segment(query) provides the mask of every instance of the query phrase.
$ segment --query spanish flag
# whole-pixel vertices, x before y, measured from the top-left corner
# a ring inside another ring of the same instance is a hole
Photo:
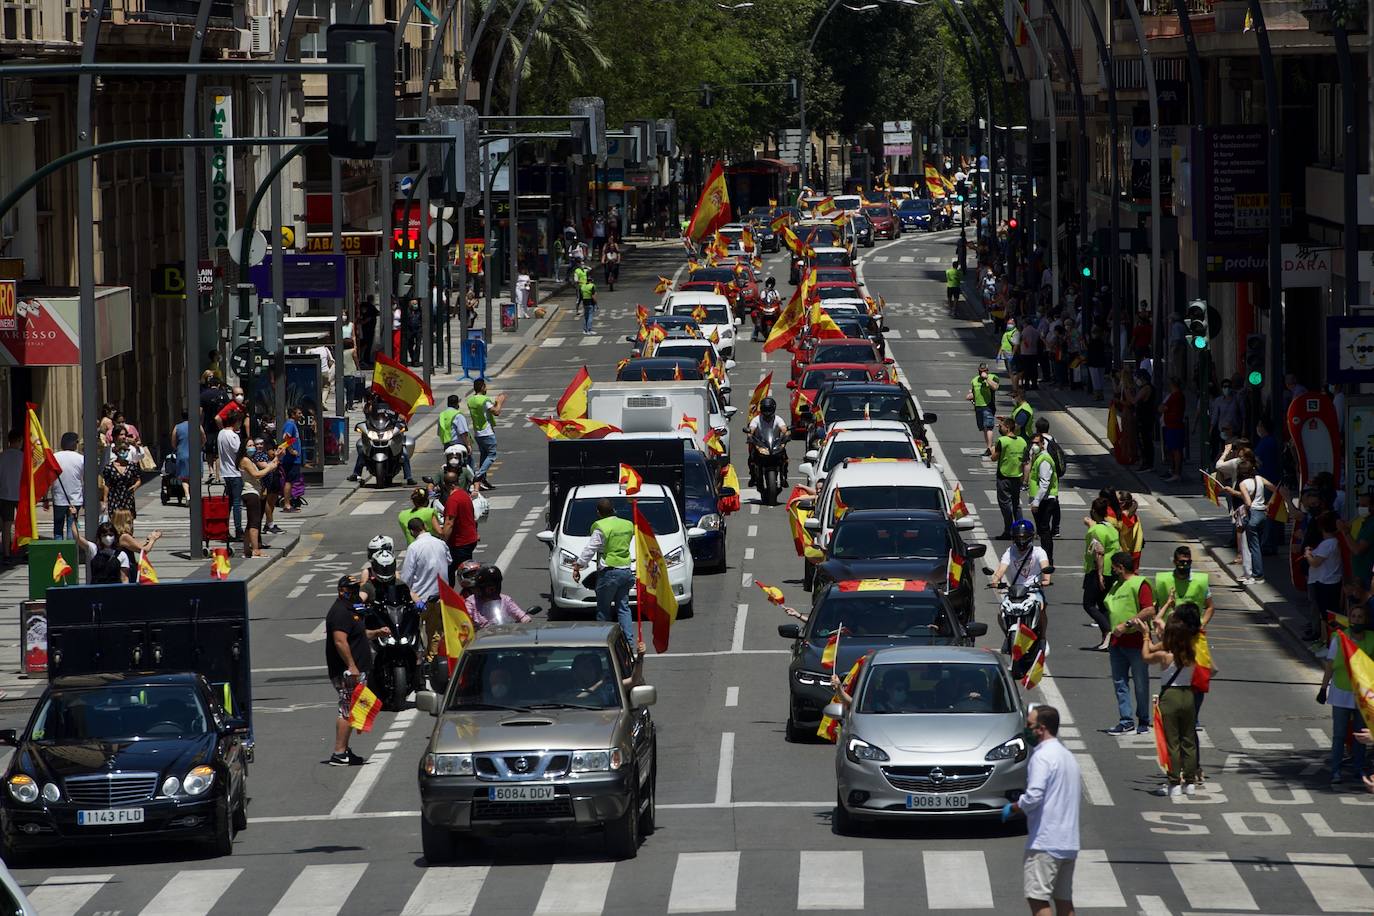
[[[678,429],[688,429],[694,433],[698,432],[698,419],[690,416],[683,413]]]
[[[757,580],[753,583],[762,590],[766,596],[768,601],[776,605],[783,605],[785,601],[784,595],[781,589],[775,586],[771,586]]]
[[[764,352],[772,352],[792,345],[804,325],[807,315],[807,306],[812,280],[809,272],[797,287],[787,305],[779,315],[762,347]]]
[[[969,511],[964,499],[961,486],[957,483],[954,489],[952,502],[950,510],[950,518],[955,521],[969,515]]]
[[[52,572],[52,579],[53,583],[60,583],[64,578],[72,573],[72,569],[70,565],[62,554],[58,553],[55,560]]]
[[[658,295],[662,295],[670,291],[672,287],[672,282],[670,278],[660,275],[654,291]]]
[[[1018,623],[1014,640],[1011,649],[1011,657],[1013,661],[1018,660],[1033,647],[1037,639],[1035,631],[1022,623]]]
[[[898,578],[872,578],[874,579],[848,580],[840,582],[838,587],[841,592],[884,591],[906,591],[923,592],[927,586],[924,580],[914,580]]]
[[[747,227],[741,234],[741,245],[746,252],[753,252],[756,247],[755,241],[752,234]]]
[[[1205,632],[1201,632],[1194,640],[1195,659],[1192,686],[1194,690],[1204,693],[1209,691],[1210,681],[1215,670],[1210,652],[1210,647]]]
[[[422,379],[398,361],[378,352],[376,356],[371,390],[396,411],[409,420],[417,407],[434,405],[432,392]]]
[[[147,557],[146,552],[140,552],[137,564],[137,580],[138,584],[157,584],[159,580],[155,570]]]
[[[687,238],[694,242],[700,242],[732,220],[732,211],[721,161],[716,161],[705,183],[700,197],[686,231]]]
[[[1286,498],[1281,490],[1277,490],[1271,497],[1266,507],[1266,514],[1269,519],[1279,524],[1286,524],[1290,518]]]
[[[726,463],[723,472],[722,487],[734,490],[734,495],[721,497],[718,502],[721,511],[727,514],[735,512],[741,508],[740,487],[738,476],[732,464]]]
[[[869,656],[864,655],[857,659],[842,681],[842,687],[844,691],[852,696],[861,671]],[[839,722],[823,715],[817,732],[817,736],[834,743],[838,735]],[[840,702],[842,697],[837,693],[832,696],[832,702]]]
[[[640,492],[643,482],[642,475],[626,464],[620,463],[618,467],[618,482],[626,495],[634,495]]]
[[[690,316],[693,320],[699,323],[705,322],[708,316],[708,313],[705,307],[701,305],[697,305],[691,311]]]
[[[848,512],[850,507],[845,503],[842,497],[841,491],[837,488],[834,494],[833,517],[835,521],[839,521]]]
[[[229,576],[231,567],[230,558],[230,550],[226,547],[217,547],[212,550],[211,578],[218,580],[227,580]]]
[[[758,414],[762,400],[768,397],[771,391],[771,386],[773,373],[770,370],[760,381],[751,395],[748,407],[748,416],[751,418]]]
[[[714,428],[709,428],[704,438],[704,443],[707,447],[709,453],[714,456],[718,457],[725,455],[725,447],[721,439],[720,433]]]
[[[966,562],[964,556],[953,551],[949,553],[948,568],[948,585],[951,590],[958,588],[962,580],[964,568]]]
[[[1031,666],[1022,680],[1022,686],[1026,689],[1033,689],[1037,687],[1043,676],[1045,669],[1045,664],[1047,653],[1047,646],[1040,650]]]
[[[845,334],[838,326],[833,319],[821,306],[820,300],[816,299],[813,303],[810,314],[808,335],[812,338],[818,340],[844,338]]]
[[[782,234],[784,230],[790,234],[791,231],[789,227],[791,222],[791,217],[789,213],[783,212],[774,217],[770,222],[770,228],[776,233]]]
[[[794,486],[786,505],[787,514],[797,556],[801,557],[805,556],[805,549],[810,540],[804,527],[804,521],[812,514],[810,510],[803,509],[800,505],[801,500],[814,498],[799,486]]]
[[[1220,485],[1216,478],[1209,474],[1205,471],[1201,471],[1203,478],[1204,490],[1204,494],[1209,501],[1214,505],[1220,506],[1219,496]]]
[[[450,672],[453,668],[453,663],[461,654],[465,646],[470,643],[475,636],[475,626],[466,609],[466,603],[462,596],[445,582],[443,576],[438,576],[437,580],[439,588],[438,594],[444,641],[444,654],[450,661]]]
[[[586,417],[588,405],[588,392],[593,382],[585,365],[580,368],[563,393],[557,404],[557,412],[560,419],[580,419]]]
[[[945,191],[940,170],[935,164],[927,163],[924,168],[924,177],[926,186],[929,193],[932,198],[943,198],[945,195]]]
[[[827,216],[835,212],[837,208],[832,197],[827,196],[814,203],[814,211],[820,216]]]
[[[833,672],[836,662],[840,638],[843,631],[842,623],[827,640],[822,652],[820,663],[822,669]]]
[[[37,515],[37,502],[45,497],[52,484],[61,473],[61,469],[49,445],[37,416],[37,404],[26,403],[26,425],[19,488],[19,503],[15,517],[15,538],[11,552],[16,553],[24,546],[39,539]]]
[[[350,715],[350,724],[353,729],[359,732],[367,732],[371,730],[381,705],[376,695],[363,684],[359,683],[354,689],[351,696]]]
[[[1374,728],[1374,661],[1354,642],[1343,632],[1338,633],[1344,663],[1347,668],[1352,686],[1352,692],[1367,728]]]
[[[530,417],[530,421],[544,432],[548,439],[601,439],[612,433],[622,432],[620,428],[603,422],[582,418],[567,419]]]
[[[651,526],[640,511],[636,502],[632,504],[636,553],[636,590],[637,612],[642,634],[642,621],[647,618],[652,626],[652,641],[656,652],[662,653],[668,650],[671,627],[676,618],[678,607],[668,574],[668,567]]]

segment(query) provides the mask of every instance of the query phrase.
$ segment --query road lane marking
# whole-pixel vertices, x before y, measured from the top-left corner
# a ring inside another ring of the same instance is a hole
[[[336,913],[342,908],[367,867],[366,863],[347,864],[313,865],[303,869],[271,912],[269,916],[319,916]]]
[[[667,908],[667,913],[733,912],[736,908],[740,855],[739,851],[682,853],[678,856]]]
[[[1078,908],[1119,908],[1127,905],[1116,877],[1111,867],[1105,849],[1084,849],[1079,852],[1074,873],[1073,901]]]
[[[797,895],[797,910],[864,910],[864,876],[862,851],[816,851],[802,850],[800,854],[800,865]]]
[[[536,916],[600,916],[603,909],[615,866],[615,862],[591,862],[587,863],[561,863],[552,865],[535,911]]]
[[[474,909],[477,898],[489,872],[489,865],[442,867],[429,866],[425,869],[418,884],[410,896],[400,916],[470,916]]]
[[[1374,911],[1374,892],[1349,855],[1337,853],[1288,853],[1288,859],[1293,862],[1300,878],[1323,912]]]
[[[726,693],[725,704],[726,707],[737,707],[739,696],[739,686],[729,686]]]
[[[236,878],[243,872],[242,868],[225,869],[205,869],[185,870],[177,873],[140,912],[140,916],[206,916]]]
[[[744,549],[744,554],[743,559],[746,561],[753,561],[755,554],[755,548],[749,547]]]
[[[1137,902],[1141,916],[1172,916],[1171,912],[1161,898],[1156,896],[1137,896]]]
[[[927,901],[929,909],[990,909],[994,907],[985,857],[981,850],[967,851],[924,851],[923,856]]]
[[[898,263],[907,264],[914,263],[915,260],[914,257],[910,256],[903,255],[898,257]]]
[[[362,767],[331,813],[331,817],[343,817],[356,813],[373,787],[378,782],[391,756],[388,752],[372,753],[367,764]],[[406,729],[414,719],[418,712],[414,707],[398,713],[385,739],[399,739]]]
[[[562,346],[567,338],[561,337],[549,337],[542,341],[540,345],[541,348],[557,348]]]
[[[386,500],[367,500],[360,503],[351,510],[350,515],[379,515],[384,513],[392,506],[392,501]]]
[[[758,532],[758,526],[752,524],[747,527],[746,536],[749,537],[753,537],[757,536]]]
[[[746,572],[741,574],[741,587],[745,589],[749,588],[753,583],[753,577],[751,573]]]
[[[82,909],[105,884],[113,879],[113,874],[79,874],[50,877],[44,880],[39,886],[28,891],[27,896],[35,911],[43,916],[72,916]]]
[[[924,394],[928,397],[933,398],[950,398],[951,394],[949,390],[943,389],[926,389]],[[974,449],[975,454],[981,455],[982,450]]]
[[[539,403],[548,399],[550,395],[546,394],[530,394],[522,397],[521,402],[526,404]]]
[[[579,343],[579,347],[598,346],[602,343],[602,335],[590,335],[583,338]]]
[[[939,333],[937,329],[920,328],[916,330],[916,334],[919,339],[939,339]]]
[[[502,570],[507,570],[529,534],[529,529],[516,532],[498,557],[495,565]]]
[[[1248,890],[1238,871],[1223,851],[1166,850],[1164,854],[1177,881],[1192,908],[1237,911],[1258,911],[1258,906]]]
[[[731,732],[726,732],[721,734],[720,754],[716,784],[715,797],[715,804],[720,805],[728,804],[731,800],[735,739],[735,734]]]
[[[742,653],[744,649],[745,626],[748,608],[747,603],[739,603],[737,607],[736,619],[732,638],[731,653]]]

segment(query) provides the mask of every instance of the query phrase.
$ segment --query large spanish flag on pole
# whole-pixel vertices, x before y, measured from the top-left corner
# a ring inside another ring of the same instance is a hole
[[[455,590],[441,576],[437,578],[438,590],[438,597],[443,637],[443,651],[449,662],[450,674],[454,670],[456,661],[465,647],[475,636],[476,628],[466,609],[466,603],[462,596]]]
[[[731,221],[732,211],[724,175],[722,162],[716,161],[703,187],[702,193],[687,229],[687,237],[694,242],[700,242]]]
[[[1374,662],[1344,631],[1337,631],[1344,663],[1347,667],[1355,701],[1368,729],[1374,729]]]
[[[794,291],[790,300],[776,320],[762,348],[764,352],[771,352],[786,347],[790,347],[806,323],[808,303],[814,283],[812,274],[808,271]]]
[[[927,162],[924,167],[924,180],[931,198],[943,198],[945,195],[945,189],[939,168],[935,165]]]
[[[37,501],[44,497],[52,484],[61,473],[61,468],[50,447],[37,416],[35,403],[27,403],[25,436],[23,444],[23,462],[20,479],[19,502],[15,519],[15,539],[11,550],[16,553],[25,545],[39,539],[37,516]]]
[[[669,644],[670,629],[677,616],[677,602],[668,575],[668,568],[652,528],[635,503],[633,507],[633,519],[635,530],[636,560],[636,595],[638,616],[642,634],[642,621],[647,618],[652,623],[652,642],[657,653],[665,652]]]
[[[587,417],[588,401],[588,391],[591,387],[592,381],[587,368],[584,364],[574,376],[557,403],[557,412],[560,419],[583,419]]]
[[[430,388],[421,378],[398,361],[380,353],[376,355],[371,390],[396,411],[409,419],[418,407],[434,405],[434,400]]]

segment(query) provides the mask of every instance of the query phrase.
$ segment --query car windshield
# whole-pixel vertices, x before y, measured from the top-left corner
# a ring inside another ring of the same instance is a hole
[[[899,207],[899,212],[929,213],[930,208],[930,204],[928,200],[920,198],[910,198],[902,201]]]
[[[867,216],[858,215],[851,218],[855,228],[861,230],[871,228],[871,222]]]
[[[184,685],[124,685],[120,684],[93,689],[57,691],[48,696],[35,718],[31,738],[36,741],[111,741],[140,738],[177,738],[205,734],[209,729],[207,716],[194,688]]]
[[[878,361],[873,346],[867,343],[846,343],[844,344],[824,344],[818,345],[813,356],[813,362],[846,362],[869,363]]]
[[[838,197],[834,199],[835,204],[841,209],[848,210],[856,210],[860,208],[861,202],[860,198],[856,196],[845,196],[843,197]]]
[[[1016,712],[1014,702],[997,665],[982,663],[955,663],[925,662],[878,665],[870,674],[859,701],[859,713],[875,714],[1004,714]]]
[[[608,649],[599,647],[531,647],[503,649],[469,649],[462,652],[446,710],[459,712],[467,710],[561,708],[610,709],[622,706],[622,691]]]
[[[708,325],[724,325],[730,323],[730,316],[728,306],[719,304],[710,304],[706,305],[700,304],[676,303],[671,306],[673,316],[691,316],[694,310],[702,308],[705,312],[705,319],[698,319]]]
[[[890,209],[886,207],[871,207],[865,212],[869,217],[886,218],[891,216],[892,214]]]
[[[658,536],[679,533],[680,527],[674,505],[664,497],[641,498],[636,499],[640,511]],[[590,537],[591,526],[598,518],[596,506],[600,499],[584,498],[568,502],[562,529],[563,534],[572,537]],[[625,496],[611,496],[609,499],[617,516],[632,521],[632,500]]]
[[[846,266],[849,262],[849,257],[847,253],[843,251],[823,251],[816,254],[816,263],[823,265],[834,266]]]
[[[699,453],[692,453],[684,458],[684,483],[685,491],[688,496],[697,498],[713,496],[712,485],[712,476],[705,457]]]
[[[832,393],[823,406],[824,419],[828,423],[849,419],[898,419],[904,422],[914,422],[915,416],[909,399],[903,395],[872,392]]]
[[[845,632],[840,636],[873,637],[898,637],[914,639],[947,639],[954,635],[952,627],[936,594],[928,588],[924,591],[845,591],[849,584],[845,583],[833,588],[812,613],[810,637],[813,641],[827,638],[842,626]]]
[[[828,247],[840,238],[839,230],[830,226],[823,226],[819,227],[807,227],[805,239],[812,247]]]
[[[734,272],[731,268],[709,267],[696,270],[689,275],[690,282],[707,282],[730,283],[734,281]]]
[[[703,357],[707,357],[714,363],[712,347],[709,343],[696,341],[689,338],[679,341],[674,341],[671,345],[661,344],[655,350],[655,355],[681,360],[690,360],[694,366],[699,366]]]
[[[842,499],[847,509],[923,509],[944,511],[940,489],[929,487],[888,485],[875,486],[848,485],[842,488]]]
[[[857,286],[822,286],[817,289],[820,299],[824,300],[835,299],[861,299],[862,295]]]
[[[839,559],[885,559],[944,558],[950,550],[947,528],[941,523],[923,523],[914,525],[908,521],[845,519],[835,529],[831,551],[832,557]]]
[[[808,370],[803,374],[800,388],[809,390],[819,388],[824,382],[833,380],[844,381],[868,381],[868,374],[866,370],[861,368],[839,368],[835,369],[818,369]]]
[[[657,362],[650,364],[628,364],[620,370],[617,376],[617,381],[665,381],[676,380],[679,376],[683,380],[700,380],[702,376],[698,366],[685,359],[668,362]]]
[[[860,319],[849,317],[837,317],[835,320],[837,326],[846,337],[863,337],[867,335],[868,330]]]
[[[908,440],[867,440],[859,438],[841,438],[832,443],[826,453],[823,470],[828,471],[846,459],[863,458],[911,459],[917,458],[912,443]]]

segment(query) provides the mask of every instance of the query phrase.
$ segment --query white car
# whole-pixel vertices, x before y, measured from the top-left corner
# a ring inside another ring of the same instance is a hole
[[[925,509],[938,510],[948,514],[952,501],[942,470],[919,461],[866,462],[866,461],[842,461],[831,469],[815,499],[815,510],[804,526],[813,533],[815,546],[823,548],[828,542],[836,522],[836,496],[838,492],[843,511],[854,509]],[[957,523],[963,530],[972,527],[972,518],[966,517]]]
[[[682,358],[690,359],[694,364],[699,364],[704,357],[709,355],[712,366],[719,365],[723,367],[724,378],[720,380],[719,386],[725,402],[729,404],[732,387],[728,373],[736,367],[735,361],[724,356],[717,347],[707,339],[679,338],[670,338],[658,342],[646,356]]]
[[[754,254],[754,249],[746,250],[743,244],[742,237],[746,228],[743,224],[733,223],[721,227],[719,232],[726,241],[727,245],[727,253],[731,256],[750,256]]]
[[[705,309],[706,317],[696,322],[703,336],[709,340],[714,332],[719,342],[717,346],[721,354],[728,359],[735,356],[736,328],[742,321],[731,314],[728,298],[721,294],[692,291],[680,291],[669,294],[660,310],[669,315],[689,317],[698,309]]]
[[[812,489],[818,490],[831,470],[846,459],[887,459],[916,461],[919,457],[917,446],[905,425],[898,423],[896,429],[851,429],[834,432],[826,437],[819,448],[807,451],[802,462],[797,469]]]
[[[835,195],[832,200],[838,209],[850,211],[857,211],[861,209],[862,203],[862,199],[860,195],[854,194],[846,194],[844,195]]]
[[[610,499],[619,516],[631,519],[631,498],[625,495],[618,484],[596,484],[575,487],[569,492],[556,528],[537,533],[537,539],[550,546],[551,613],[573,609],[596,609],[596,593],[572,579],[572,565],[590,540],[592,523],[598,518],[596,504],[603,498]],[[652,527],[668,567],[669,579],[678,602],[680,616],[690,616],[694,565],[687,539],[705,536],[705,531],[698,528],[686,528],[676,503],[667,487],[656,484],[644,484],[634,500]],[[633,544],[631,550],[631,568],[636,564]],[[631,603],[635,603],[635,589],[630,592]]]

